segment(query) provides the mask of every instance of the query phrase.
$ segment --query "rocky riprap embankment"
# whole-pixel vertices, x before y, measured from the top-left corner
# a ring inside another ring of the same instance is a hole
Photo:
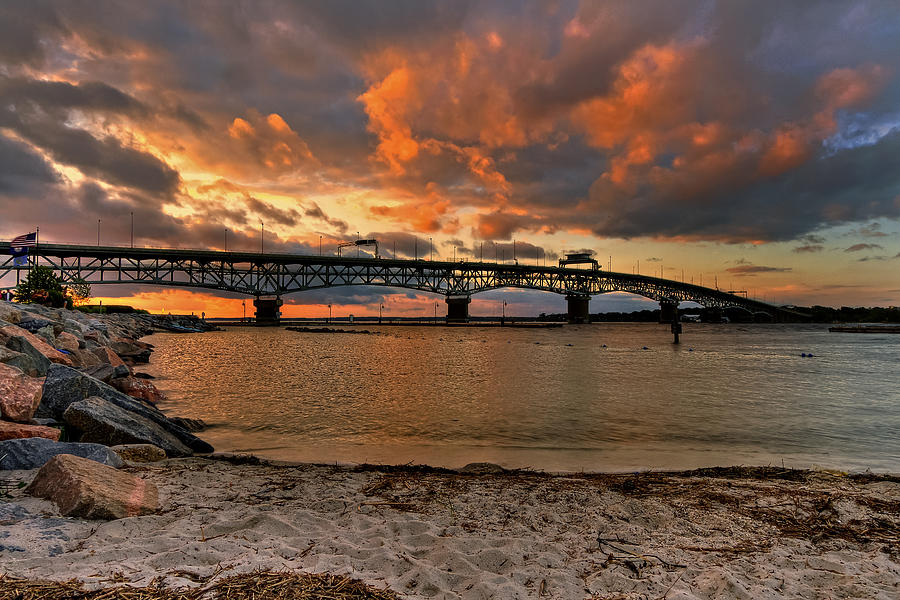
[[[41,489],[54,490],[53,478],[59,479],[57,488],[70,492],[78,487],[71,482],[86,474],[102,477],[102,469],[119,468],[127,460],[141,460],[141,457],[187,457],[197,452],[212,452],[213,448],[192,433],[198,421],[189,419],[167,418],[155,405],[164,395],[148,379],[149,376],[134,372],[134,365],[148,362],[153,346],[138,340],[158,328],[185,332],[212,329],[195,317],[146,316],[145,314],[92,315],[63,309],[0,302],[0,471],[43,468],[53,457],[65,454],[103,466],[99,475],[93,467],[78,467],[78,461],[55,461],[43,479],[51,478]],[[65,503],[72,506],[85,505],[70,498]],[[92,488],[89,480],[83,487]]]

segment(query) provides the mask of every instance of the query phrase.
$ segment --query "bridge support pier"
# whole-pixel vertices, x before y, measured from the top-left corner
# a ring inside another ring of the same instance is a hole
[[[660,301],[660,309],[659,324],[672,323],[676,321],[676,319],[678,304],[674,302],[664,301]]]
[[[279,310],[283,303],[282,297],[277,296],[265,298],[259,296],[253,301],[256,308],[256,326],[276,326],[280,325],[281,312]]]
[[[447,307],[447,323],[464,323],[468,322],[468,306],[472,299],[468,296],[460,296],[454,297],[448,296],[445,300]]]
[[[567,304],[568,322],[571,324],[583,324],[590,323],[589,303],[590,299],[590,295],[578,294],[569,294],[566,296]]]

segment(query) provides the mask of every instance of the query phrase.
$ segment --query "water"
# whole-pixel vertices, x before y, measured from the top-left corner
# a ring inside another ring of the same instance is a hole
[[[668,327],[654,324],[597,324],[550,329],[402,327],[364,326],[378,335],[298,333],[281,329],[232,328],[222,332],[189,335],[157,334],[147,339],[157,346],[147,371],[159,377],[155,383],[170,396],[160,407],[169,414],[202,418],[212,426],[200,435],[222,451],[248,451],[271,458],[315,462],[423,463],[454,468],[476,460],[553,471],[603,471],[688,468],[717,465],[775,465],[900,472],[900,335],[830,334],[824,326],[686,324],[681,346],[672,345]]]

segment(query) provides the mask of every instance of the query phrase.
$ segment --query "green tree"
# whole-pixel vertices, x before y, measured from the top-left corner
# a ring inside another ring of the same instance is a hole
[[[60,281],[51,268],[44,266],[36,266],[30,270],[26,278],[18,284],[14,294],[16,301],[26,303],[38,303],[58,307],[66,306],[65,291]]]
[[[74,305],[79,306],[84,304],[92,297],[92,290],[90,284],[80,277],[74,279],[67,285],[69,297],[73,300]]]

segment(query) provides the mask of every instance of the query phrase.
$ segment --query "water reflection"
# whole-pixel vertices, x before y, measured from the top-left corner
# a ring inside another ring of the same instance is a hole
[[[420,327],[371,327],[378,335],[318,334],[272,329],[235,328],[222,332],[194,335],[157,334],[148,340],[158,346],[149,369],[171,398],[161,408],[173,414],[201,417],[214,426],[202,435],[221,450],[249,450],[276,458],[310,461],[424,462],[452,467],[479,459],[551,470],[612,470],[642,468],[683,468],[716,464],[782,464],[860,469],[900,470],[900,411],[899,336],[856,336],[829,334],[824,327],[772,326],[741,327],[689,325],[681,346],[674,346],[666,327],[646,324],[602,324],[545,330]]]

